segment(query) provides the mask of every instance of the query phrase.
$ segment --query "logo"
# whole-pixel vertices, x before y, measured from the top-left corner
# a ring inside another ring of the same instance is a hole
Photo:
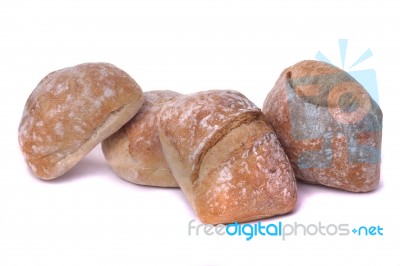
[[[355,70],[357,71],[351,70],[356,66],[373,56],[373,53],[369,47],[365,52],[360,55],[356,61],[348,65],[346,61],[348,41],[348,39],[339,39],[338,41],[341,60],[341,66],[335,65],[346,71],[362,85],[368,92],[374,100],[375,102],[379,104],[378,88],[377,84],[376,71],[373,69]],[[334,65],[324,54],[319,51],[315,54],[315,59]]]
[[[382,130],[381,118],[377,109],[379,108],[373,98],[378,100],[378,96],[375,70],[369,69],[358,71],[340,71],[322,74],[291,77],[291,81],[286,83],[287,102],[289,107],[292,138],[303,142],[321,140],[321,148],[306,150],[299,154],[298,165],[301,169],[320,168],[331,168],[333,163],[333,150],[334,142],[338,145],[345,145],[347,161],[348,165],[361,163],[376,164],[380,163],[380,146],[377,141]],[[340,39],[339,45],[343,69],[346,64],[347,39]],[[372,56],[372,51],[368,49],[348,68],[352,68]],[[319,51],[315,58],[327,62],[332,63]],[[361,84],[368,90],[371,96],[359,85]],[[368,135],[368,140],[363,141],[366,137]]]
[[[383,228],[379,225],[366,226],[366,225],[351,227],[348,223],[332,224],[325,224],[321,222],[308,224],[298,223],[299,222],[287,223],[279,222],[266,224],[261,222],[240,224],[236,222],[226,225],[220,224],[215,226],[210,224],[195,224],[195,220],[193,218],[188,224],[188,235],[191,236],[201,236],[199,235],[213,236],[243,237],[246,241],[250,241],[255,237],[261,237],[277,239],[284,241],[291,237],[302,236],[306,237],[321,236],[332,237],[337,236],[342,237],[346,236],[359,237],[379,237],[384,235]]]

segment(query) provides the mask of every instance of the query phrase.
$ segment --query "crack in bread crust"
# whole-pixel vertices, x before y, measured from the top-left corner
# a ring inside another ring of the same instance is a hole
[[[209,140],[204,146],[202,150],[197,157],[194,162],[194,166],[191,178],[193,184],[199,177],[199,172],[201,167],[201,163],[204,157],[211,148],[215,145],[227,135],[234,129],[239,127],[243,124],[248,124],[255,120],[259,119],[261,112],[250,111],[240,115],[234,119],[226,122],[224,126],[219,129],[218,131],[214,132],[212,136]]]

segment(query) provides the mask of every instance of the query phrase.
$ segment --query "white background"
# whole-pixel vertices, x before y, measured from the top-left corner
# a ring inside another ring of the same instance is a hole
[[[246,1],[242,0],[224,1],[155,1],[40,1],[2,0],[0,4],[0,113],[1,117],[0,228],[0,265],[136,265],[140,264],[205,265],[299,264],[322,265],[400,265],[399,247],[400,243],[398,152],[399,119],[398,50],[400,46],[398,38],[400,21],[396,1]],[[165,89],[186,93],[210,89],[233,89],[241,91],[260,106],[282,70],[300,60],[313,58],[319,49],[336,64],[341,63],[337,41],[341,38],[349,39],[348,54],[348,67],[369,47],[375,55],[352,70],[374,68],[377,73],[380,102],[384,115],[381,186],[374,193],[356,194],[315,186],[299,184],[299,200],[295,211],[289,215],[263,220],[263,222],[346,223],[356,226],[379,225],[384,228],[384,236],[366,237],[311,237],[299,236],[283,241],[277,238],[259,237],[247,242],[243,237],[188,236],[188,222],[196,217],[180,190],[140,187],[121,180],[109,169],[98,147],[65,176],[50,182],[40,181],[28,171],[18,147],[17,129],[26,99],[39,81],[51,71],[89,61],[104,61],[112,63],[130,73],[144,90]]]

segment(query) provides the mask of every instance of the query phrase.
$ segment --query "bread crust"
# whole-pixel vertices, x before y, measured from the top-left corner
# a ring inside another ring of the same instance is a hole
[[[326,63],[315,61],[302,61],[283,71],[275,85],[266,98],[262,109],[271,125],[276,133],[290,160],[297,179],[308,183],[319,184],[354,192],[365,192],[373,190],[378,186],[380,177],[380,154],[382,134],[382,113],[379,107],[360,84],[345,71]]]
[[[127,73],[108,63],[86,63],[52,72],[42,79],[30,96],[27,101],[19,127],[19,143],[26,162],[34,174],[43,179],[53,179],[65,173],[99,143],[117,130],[129,120],[139,109],[143,101],[142,91],[138,85]]]
[[[158,116],[161,109],[165,103],[181,95],[176,92],[165,90],[154,91],[144,92],[144,102],[138,113],[118,131],[106,139],[102,143],[102,149],[108,163],[117,175],[125,180],[136,184],[152,186],[167,187],[179,187],[169,168],[165,160],[158,134]]]
[[[179,97],[165,105],[160,116],[159,129],[160,139],[167,162],[180,186],[202,222],[214,224],[220,223],[243,222],[290,212],[294,208],[297,196],[296,185],[293,172],[289,162],[273,131],[268,125],[261,111],[243,95],[234,91],[224,91],[212,90]]]

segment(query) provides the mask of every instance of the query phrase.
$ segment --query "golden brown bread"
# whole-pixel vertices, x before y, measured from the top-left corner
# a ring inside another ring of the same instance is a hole
[[[158,115],[165,102],[167,102],[181,95],[181,94],[170,91],[150,91],[144,93],[144,102],[138,113],[126,124],[122,128],[102,142],[102,149],[108,163],[117,175],[126,180],[133,183],[144,185],[166,187],[179,187],[169,168],[165,160],[158,134]]]
[[[264,103],[263,109],[268,121],[275,131],[291,162],[297,179],[305,182],[319,184],[356,192],[364,192],[373,190],[378,186],[380,175],[380,153],[382,133],[382,113],[379,107],[360,84],[345,71],[326,63],[315,61],[302,61],[283,71],[275,85],[268,95]]]
[[[263,114],[256,106],[240,93],[232,91],[219,91],[215,90],[196,93],[179,97],[167,103],[161,113],[159,123],[159,135],[166,160],[178,183],[202,222],[214,224],[220,223],[241,222],[282,214],[289,212],[294,208],[297,195],[294,175],[287,157],[284,153],[274,133],[266,122]]]
[[[142,91],[135,81],[125,72],[110,64],[104,63],[86,63],[52,72],[43,79],[28,98],[19,127],[19,141],[22,152],[28,165],[35,175],[43,179],[53,179],[65,173],[100,142],[123,126],[139,109],[143,101]]]

